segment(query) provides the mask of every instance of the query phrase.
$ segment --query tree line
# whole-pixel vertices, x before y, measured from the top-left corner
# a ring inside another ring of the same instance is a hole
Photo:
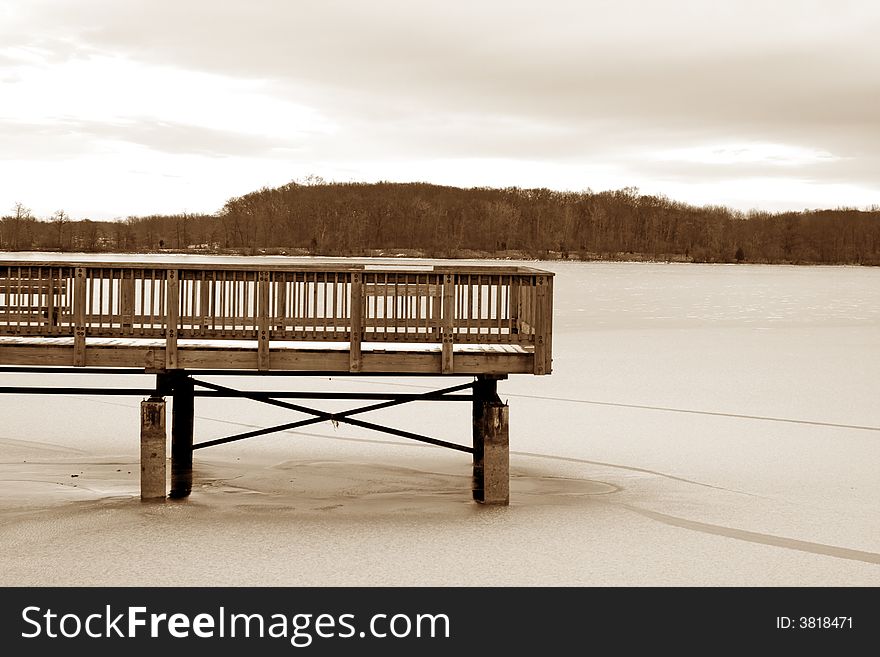
[[[313,178],[230,198],[217,213],[138,216],[115,221],[72,220],[63,210],[41,220],[20,203],[0,221],[0,249],[13,250],[140,252],[163,250],[253,254],[277,253],[346,256],[393,255],[398,254],[431,257],[496,257],[731,262],[880,265],[880,206],[865,210],[847,208],[794,212],[737,211],[723,206],[694,206],[659,196],[641,194],[634,188],[606,191],[563,192],[546,189],[500,188],[460,188],[420,183],[329,183]]]

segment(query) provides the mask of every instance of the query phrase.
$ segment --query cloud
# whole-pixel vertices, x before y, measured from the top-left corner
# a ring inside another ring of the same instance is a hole
[[[32,0],[9,3],[0,25],[0,89],[20,100],[18,115],[0,104],[0,137],[24,157],[30,135],[41,154],[51,158],[51,140],[57,138],[58,153],[123,140],[177,157],[186,153],[217,157],[263,157],[297,168],[365,172],[366,162],[382,170],[443,171],[440,162],[502,162],[519,185],[530,168],[575,181],[586,171],[601,181],[632,177],[631,184],[668,180],[704,184],[747,176],[864,184],[872,189],[880,150],[880,81],[874,68],[880,59],[880,5],[874,2],[724,2],[552,1],[414,2],[398,1],[294,3],[278,0],[237,2],[142,0]],[[769,144],[831,155],[832,161],[791,160],[791,171],[779,172],[772,162],[657,160],[655,153],[737,143]],[[56,133],[39,124],[56,121]],[[17,139],[8,132],[27,126]]]
[[[145,147],[161,153],[198,155],[212,157],[244,156],[253,157],[272,157],[295,150],[299,144],[291,140],[274,138],[264,135],[250,135],[219,130],[187,124],[141,118],[116,122],[73,120],[58,120],[50,123],[0,122],[0,159],[14,160],[35,159],[68,159],[80,154],[112,150],[115,143],[124,142]]]

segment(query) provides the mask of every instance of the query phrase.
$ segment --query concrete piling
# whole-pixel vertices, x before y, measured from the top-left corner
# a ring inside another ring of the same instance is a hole
[[[140,480],[142,501],[155,501],[164,500],[166,496],[166,442],[165,401],[163,397],[152,396],[141,402],[141,476]]]
[[[194,384],[190,377],[181,374],[174,377],[173,384],[171,467],[171,484],[170,497],[177,499],[189,497],[192,487],[193,437],[194,411]]]
[[[508,406],[500,402],[492,402],[486,405],[482,418],[483,432],[483,495],[480,501],[485,504],[509,505],[509,433],[508,428],[509,410]]]
[[[474,385],[473,416],[473,497],[478,503],[496,505],[509,505],[509,407],[501,401],[497,394],[497,378],[490,375],[479,375]]]

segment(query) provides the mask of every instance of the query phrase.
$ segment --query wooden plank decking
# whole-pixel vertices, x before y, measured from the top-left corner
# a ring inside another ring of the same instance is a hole
[[[65,261],[25,262],[0,260],[0,365],[53,365],[87,367],[140,367],[153,372],[193,368],[218,369],[453,374],[551,373],[552,273],[524,267],[488,266],[379,266],[368,264],[264,264],[252,265],[82,262]]]

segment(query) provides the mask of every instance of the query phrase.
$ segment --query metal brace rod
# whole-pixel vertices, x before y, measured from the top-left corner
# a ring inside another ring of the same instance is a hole
[[[0,394],[22,394],[124,396],[149,396],[155,394],[155,389],[139,388],[78,387],[4,386],[0,386]],[[342,393],[322,392],[260,391],[269,397],[276,398],[351,400],[399,400],[403,402],[416,401],[422,396],[418,394],[394,393]],[[215,398],[241,397],[240,393],[201,390],[194,393],[196,397]],[[473,401],[473,395],[445,395],[431,399],[433,401]]]
[[[218,445],[267,434],[279,432],[315,424],[325,421],[323,418],[312,418],[303,420],[237,434],[218,439],[203,442],[193,445],[194,450]]]
[[[234,392],[238,396],[260,402],[312,415],[321,416],[326,420],[340,420],[353,412],[351,411],[339,414],[331,413],[269,398],[265,393],[258,391],[240,391],[217,384],[193,379],[194,384],[214,390],[225,392]],[[439,397],[451,392],[455,392],[473,387],[473,381],[468,383],[416,395],[415,399],[428,399]],[[364,407],[354,410],[360,413],[386,408],[410,402],[414,399],[396,399]]]
[[[193,446],[194,450],[273,433],[304,427],[326,421],[322,418],[317,417],[251,431],[200,443]],[[361,421],[349,418],[339,420],[342,422],[414,440],[448,448],[468,453],[473,453],[473,448],[405,431]]]
[[[252,431],[194,445],[193,450],[252,437],[296,428],[327,421],[335,421],[394,435],[469,453],[473,452],[472,448],[406,431],[391,428],[365,421],[352,419],[351,416],[423,399],[441,398],[447,393],[473,387],[473,381],[469,383],[416,395],[411,399],[398,399],[349,410],[341,413],[332,413],[266,398],[265,394],[240,391],[242,397],[288,409],[313,415],[316,417],[294,422]],[[218,390],[231,390],[224,386],[202,381],[194,380],[194,384]]]

